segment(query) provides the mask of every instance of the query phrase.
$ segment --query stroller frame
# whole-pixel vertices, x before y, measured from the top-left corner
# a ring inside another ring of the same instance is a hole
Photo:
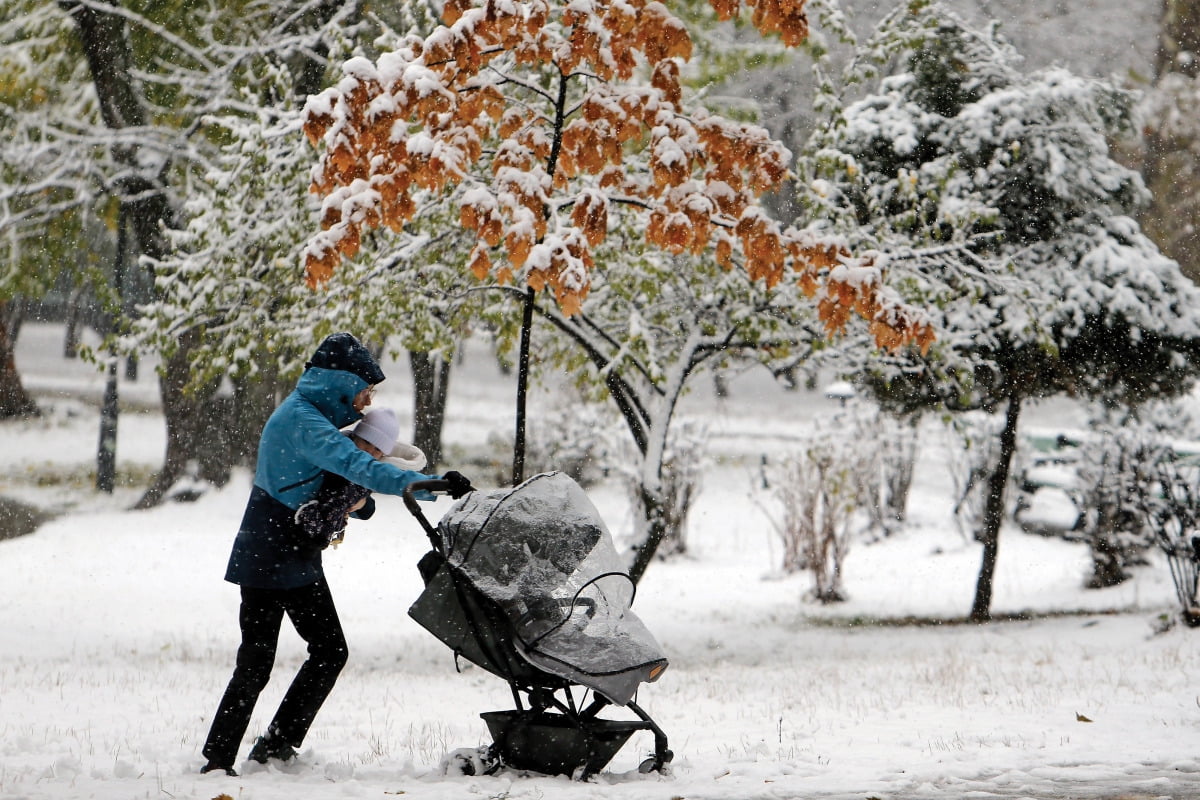
[[[476,589],[446,557],[446,547],[437,528],[426,518],[413,494],[417,491],[444,492],[449,488],[444,480],[431,480],[412,483],[402,495],[406,507],[422,527],[433,547],[417,565],[426,588],[408,613],[454,651],[456,663],[460,656],[508,682],[515,709],[481,713],[494,742],[487,750],[488,774],[504,766],[549,774],[566,774],[582,781],[602,770],[635,731],[648,731],[654,736],[654,752],[637,767],[641,773],[661,772],[673,759],[665,732],[633,699],[625,705],[638,719],[616,720],[599,717],[599,713],[612,703],[596,691],[587,706],[578,706],[573,688],[581,685],[541,669],[522,658],[513,641],[512,626],[496,604]]]

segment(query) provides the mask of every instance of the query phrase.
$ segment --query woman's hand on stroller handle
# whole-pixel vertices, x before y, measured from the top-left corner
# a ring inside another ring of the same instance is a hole
[[[437,495],[449,495],[455,500],[475,490],[469,480],[458,471],[448,471],[442,477],[416,481],[405,487],[403,495],[406,500],[410,499],[413,495],[422,491]]]
[[[442,480],[447,484],[447,491],[453,499],[458,499],[475,490],[469,480],[460,472],[451,470],[447,472],[442,476]]]

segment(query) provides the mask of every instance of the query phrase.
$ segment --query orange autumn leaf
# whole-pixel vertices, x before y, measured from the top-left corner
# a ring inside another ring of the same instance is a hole
[[[733,249],[731,242],[727,238],[722,238],[717,242],[715,256],[717,262],[723,269],[727,271],[733,268],[734,264],[732,259]]]
[[[321,226],[323,230],[328,230],[341,222],[342,215],[340,207],[330,204],[323,211],[321,222]]]
[[[665,189],[683,184],[689,177],[688,165],[681,160],[676,159],[667,161],[661,160],[654,160],[651,164],[651,172],[655,187],[660,191]]]
[[[723,21],[731,19],[739,13],[740,9],[740,0],[710,0],[710,5],[716,13],[718,18]]]
[[[818,312],[829,334],[838,333],[844,330],[849,321],[851,313],[850,309],[833,300],[826,298],[818,303]]]
[[[571,219],[573,224],[583,231],[588,243],[593,247],[597,246],[606,238],[608,227],[608,209],[607,200],[596,193],[587,193],[580,197],[573,209]]]
[[[663,226],[662,239],[662,244],[669,252],[677,254],[688,248],[691,244],[693,239],[692,227],[686,215],[676,212],[666,216]]]
[[[809,31],[807,16],[804,9],[805,0],[746,0],[747,6],[753,6],[752,22],[759,31],[765,33],[779,33],[785,46],[792,47],[800,45],[807,39]]]
[[[535,292],[539,292],[545,288],[547,282],[544,270],[538,269],[534,269],[529,271],[527,279],[527,283]]]
[[[924,324],[915,326],[915,331],[912,335],[922,354],[927,354],[930,347],[936,338],[932,325],[928,324]]]
[[[341,238],[337,241],[336,251],[342,258],[349,258],[354,256],[359,250],[361,241],[359,230],[355,224],[346,225],[346,231]]]
[[[885,349],[892,350],[898,349],[904,342],[904,334],[888,323],[879,320],[875,320],[869,325],[869,330],[878,346]]]
[[[337,256],[331,253],[320,259],[310,253],[306,256],[305,273],[305,280],[308,287],[314,289],[325,283],[332,277]]]
[[[320,112],[307,115],[303,124],[302,129],[309,142],[314,145],[323,138],[333,122],[333,116],[327,113]]]
[[[665,6],[658,4],[651,4],[642,8],[639,16],[637,32],[638,43],[649,63],[657,63],[665,59],[673,58],[690,59],[692,52],[692,44],[685,28],[679,20],[670,15]]]
[[[481,226],[479,214],[475,206],[468,204],[464,204],[460,210],[460,224],[465,228],[478,232]]]
[[[485,279],[491,269],[491,260],[486,247],[477,244],[473,249],[469,260],[468,267],[475,277],[479,280]]]
[[[568,291],[556,293],[556,301],[565,316],[570,317],[581,312],[583,299],[579,293]]]
[[[364,167],[348,147],[343,146],[331,151],[328,160],[333,169],[334,174],[344,183],[348,183],[355,179],[362,177]]]
[[[682,91],[679,81],[680,70],[678,62],[674,60],[666,60],[659,62],[655,67],[651,79],[651,86],[663,93],[664,99],[672,105],[678,108],[682,106]]]
[[[830,245],[828,246],[814,246],[798,248],[798,256],[816,269],[825,269],[834,267],[840,263],[840,259],[849,255],[844,249]]]
[[[447,26],[451,26],[461,18],[465,12],[471,8],[474,4],[469,0],[446,0],[442,13],[442,18]]]
[[[524,265],[531,251],[533,243],[527,235],[520,234],[511,230],[505,237],[505,246],[509,261],[514,268],[519,269]]]
[[[502,221],[498,218],[494,216],[487,220],[485,224],[479,230],[479,236],[486,242],[489,247],[497,247],[503,239],[504,233],[504,229]]]

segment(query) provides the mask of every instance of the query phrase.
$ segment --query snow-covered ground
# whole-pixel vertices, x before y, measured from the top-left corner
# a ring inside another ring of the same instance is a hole
[[[643,688],[639,700],[668,734],[675,758],[671,775],[640,775],[635,768],[652,743],[639,733],[591,783],[531,776],[443,777],[436,768],[444,752],[487,742],[480,712],[512,707],[507,685],[477,668],[456,672],[452,653],[405,615],[421,584],[415,567],[425,539],[398,500],[383,497],[375,519],[354,524],[344,545],[326,555],[327,570],[350,642],[351,660],[306,741],[299,766],[282,769],[240,763],[241,778],[200,774],[200,746],[232,665],[237,642],[237,589],[220,579],[248,489],[248,474],[195,502],[130,513],[131,487],[111,497],[92,493],[86,473],[94,457],[100,380],[84,366],[61,361],[55,327],[29,324],[22,334],[17,363],[49,413],[42,422],[0,424],[0,494],[67,511],[31,535],[0,543],[0,798],[237,798],[253,800],[342,797],[479,798],[721,798],[1176,798],[1199,798],[1200,630],[1155,628],[1176,609],[1167,570],[1157,562],[1120,587],[1097,592],[1081,589],[1088,562],[1082,545],[1003,530],[993,611],[1036,613],[1030,620],[976,626],[852,624],[861,620],[964,616],[970,606],[980,551],[951,522],[946,436],[927,426],[907,530],[880,543],[855,545],[846,562],[847,603],[823,607],[806,600],[808,576],[778,577],[779,550],[761,508],[769,501],[756,479],[759,455],[783,451],[835,405],[817,392],[785,393],[754,374],[734,382],[732,396],[718,402],[703,387],[685,403],[686,415],[707,420],[720,461],[706,470],[685,559],[653,564],[639,589],[637,609],[673,662],[659,682]],[[476,448],[512,427],[511,384],[477,353],[456,372],[447,433],[452,452]],[[122,415],[117,459],[124,470],[151,470],[162,455],[163,433],[151,379],[121,389],[133,406]],[[303,657],[302,644],[286,624],[275,674],[257,709],[250,735],[262,728]],[[628,506],[619,488],[605,484],[589,492],[619,539],[628,526]],[[409,411],[403,367],[391,365],[377,402]],[[1059,402],[1039,407],[1028,422],[1052,427],[1075,424],[1078,410]],[[552,402],[540,392],[531,406]]]

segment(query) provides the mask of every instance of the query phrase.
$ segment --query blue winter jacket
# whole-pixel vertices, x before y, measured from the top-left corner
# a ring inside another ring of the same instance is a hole
[[[350,371],[309,367],[300,378],[296,388],[269,417],[260,439],[254,484],[228,563],[225,580],[245,587],[283,589],[306,586],[323,577],[320,549],[307,540],[295,519],[295,511],[317,493],[323,471],[336,473],[375,492],[398,495],[411,483],[432,477],[376,460],[338,430],[362,418],[353,407],[353,398],[369,384]]]

